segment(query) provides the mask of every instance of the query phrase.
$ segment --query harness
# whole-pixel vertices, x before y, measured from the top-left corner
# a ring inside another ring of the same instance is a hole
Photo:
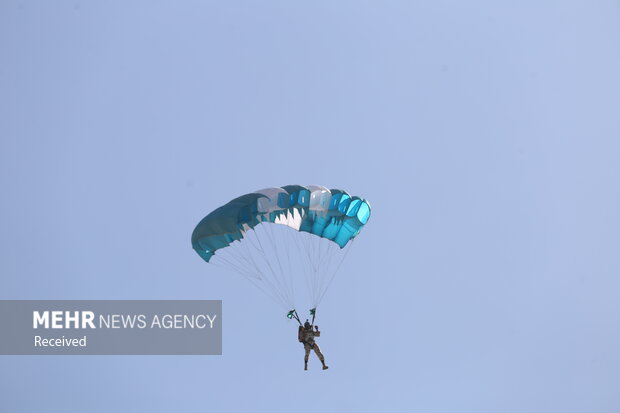
[[[295,319],[299,324],[298,333],[298,341],[304,345],[304,348],[307,344],[313,350],[315,345],[314,339],[312,343],[305,339],[306,335],[306,331],[304,327],[301,322],[296,310],[292,309],[287,315],[287,318],[291,319]],[[312,335],[314,333],[312,329],[315,320],[316,314],[316,308],[312,308],[310,311],[310,315],[312,315],[312,320],[311,327],[309,331]]]

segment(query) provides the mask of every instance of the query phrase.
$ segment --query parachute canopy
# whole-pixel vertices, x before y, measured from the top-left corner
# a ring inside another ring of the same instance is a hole
[[[283,187],[268,188],[240,196],[211,212],[199,222],[192,234],[192,247],[205,261],[220,264],[233,269],[250,280],[258,287],[289,310],[295,306],[295,281],[304,278],[314,307],[318,305],[343,261],[350,244],[369,220],[371,209],[367,201],[341,190],[315,186],[288,185]]]
[[[218,249],[227,247],[234,241],[241,240],[247,231],[262,223],[271,223],[285,225],[295,230],[307,232],[334,242],[342,248],[359,233],[370,217],[371,208],[367,201],[355,196],[351,196],[345,191],[317,186],[288,185],[280,188],[268,188],[238,197],[212,212],[202,219],[192,233],[192,247],[207,263]]]

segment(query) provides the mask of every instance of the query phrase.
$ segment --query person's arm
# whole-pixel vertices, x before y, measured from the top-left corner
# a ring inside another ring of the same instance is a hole
[[[318,331],[318,326],[315,326],[315,331],[313,333],[315,337],[320,337],[320,333],[321,334],[319,330]]]

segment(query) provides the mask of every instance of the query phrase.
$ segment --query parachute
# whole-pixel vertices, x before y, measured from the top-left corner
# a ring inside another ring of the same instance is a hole
[[[315,186],[288,185],[283,187],[268,188],[240,196],[211,212],[198,223],[192,234],[192,248],[207,262],[233,269],[251,281],[260,289],[289,310],[295,308],[295,293],[302,289],[307,291],[313,308],[311,316],[319,304],[346,256],[354,239],[369,220],[371,209],[367,201],[341,190]],[[299,319],[295,310],[291,310],[287,317]],[[299,280],[305,280],[305,288],[299,288]]]

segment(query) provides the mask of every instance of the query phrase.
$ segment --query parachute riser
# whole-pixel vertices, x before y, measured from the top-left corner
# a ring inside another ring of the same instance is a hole
[[[287,318],[297,320],[300,326],[304,325],[302,324],[298,315],[295,309],[293,309],[287,313]],[[314,326],[315,319],[316,315],[316,308],[313,308],[309,310],[311,317],[312,315],[312,320],[311,325]]]
[[[299,325],[301,326],[302,324],[298,315],[295,309],[292,310],[288,312],[290,313],[287,314],[287,318],[291,319],[295,318],[294,319],[298,321]]]

